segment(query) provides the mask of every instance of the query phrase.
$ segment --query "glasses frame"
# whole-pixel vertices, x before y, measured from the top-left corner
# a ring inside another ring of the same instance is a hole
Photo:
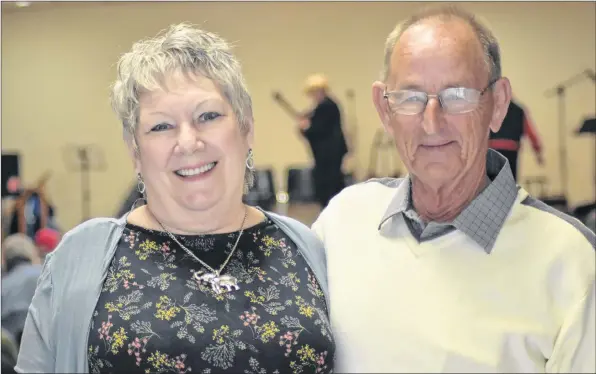
[[[469,90],[477,94],[479,98],[483,96],[500,78],[490,81],[484,89],[480,90],[472,88],[462,87],[453,87],[447,88],[443,90],[437,94],[429,94],[425,92],[413,90],[402,90],[388,91],[386,86],[383,94],[383,98],[388,101],[387,102],[388,107],[394,112],[404,115],[416,115],[420,114],[424,112],[431,98],[436,98],[439,102],[443,110],[445,110],[444,104],[441,98],[442,93],[447,90],[455,88],[456,89],[460,89]],[[413,92],[425,95],[426,99],[425,103],[420,111],[415,113],[407,112],[400,112],[399,110],[393,109],[389,101],[389,96],[398,93],[405,91]],[[450,114],[463,114],[471,112],[476,109],[478,103],[475,103],[471,109],[467,110],[454,112],[446,111]]]

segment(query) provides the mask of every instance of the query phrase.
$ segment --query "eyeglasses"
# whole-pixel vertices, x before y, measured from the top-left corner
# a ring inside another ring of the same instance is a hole
[[[445,89],[435,95],[431,95],[424,92],[412,90],[385,91],[383,96],[387,101],[390,109],[394,112],[405,115],[416,115],[422,113],[425,109],[430,98],[434,97],[438,99],[444,111],[450,114],[462,114],[470,112],[477,108],[479,102],[481,97],[497,80],[493,80],[483,90],[461,87],[453,87]]]

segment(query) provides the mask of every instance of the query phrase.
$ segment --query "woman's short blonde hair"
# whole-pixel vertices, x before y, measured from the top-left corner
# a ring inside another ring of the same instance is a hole
[[[112,87],[111,94],[111,104],[123,126],[124,139],[138,151],[135,134],[139,119],[139,98],[142,93],[165,87],[167,77],[176,73],[201,75],[213,81],[219,88],[232,107],[241,130],[245,135],[250,130],[254,122],[251,97],[243,76],[240,63],[231,51],[230,45],[218,35],[194,27],[186,22],[171,26],[153,38],[142,40],[134,44],[131,50],[121,56],[117,64],[117,78]],[[245,181],[250,188],[254,181],[254,175],[247,170]]]

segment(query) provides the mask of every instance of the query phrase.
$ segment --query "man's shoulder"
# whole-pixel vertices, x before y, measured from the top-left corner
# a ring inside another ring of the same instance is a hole
[[[331,200],[329,204],[324,210],[326,214],[334,213],[335,214],[341,214],[347,211],[365,213],[363,212],[385,211],[394,197],[398,187],[404,182],[405,178],[390,178],[372,178],[352,185],[345,188]]]
[[[384,199],[395,194],[396,190],[405,180],[404,178],[394,178],[387,177],[383,178],[371,178],[365,181],[359,182],[345,188],[337,195],[333,198],[337,200],[351,200],[355,198],[370,201],[377,197]],[[380,194],[377,196],[371,196],[370,193],[375,193]]]
[[[589,248],[592,253],[596,247],[596,234],[587,227],[579,220],[555,208],[548,205],[540,200],[530,196],[526,196],[521,202],[522,206],[527,208],[528,214],[528,221],[536,223],[541,229],[536,231],[542,240],[547,240],[564,237],[568,245],[575,243],[582,248]]]

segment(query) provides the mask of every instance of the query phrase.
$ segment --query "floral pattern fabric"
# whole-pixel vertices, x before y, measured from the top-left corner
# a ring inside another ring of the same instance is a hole
[[[232,373],[255,374],[284,373],[332,373],[335,347],[330,328],[324,296],[314,275],[294,244],[272,221],[267,220],[244,231],[235,253],[222,274],[230,274],[238,279],[240,290],[217,296],[210,288],[192,280],[192,271],[201,270],[201,266],[164,233],[127,224],[104,283],[91,323],[88,351],[90,373]],[[238,232],[196,236],[182,235],[176,238],[202,260],[217,270],[224,262],[236,240]]]

